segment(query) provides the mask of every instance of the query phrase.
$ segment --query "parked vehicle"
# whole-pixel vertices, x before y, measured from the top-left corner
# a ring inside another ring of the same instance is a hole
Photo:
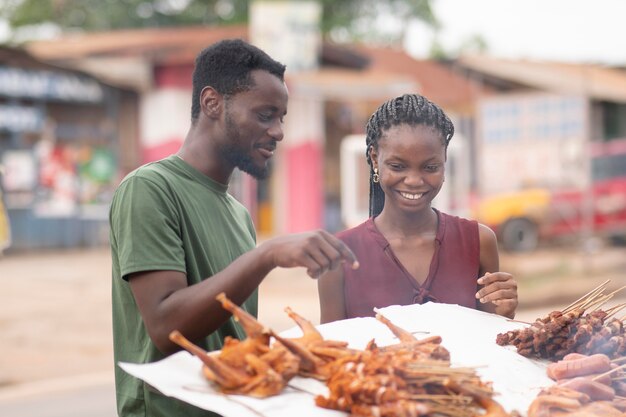
[[[626,138],[602,142],[592,143],[590,147],[591,167],[591,185],[586,189],[559,189],[535,188],[504,194],[495,195],[481,200],[474,209],[474,217],[491,227],[497,234],[503,247],[510,251],[534,250],[541,241],[560,237],[581,235],[588,233],[597,236],[605,236],[615,240],[626,240]]]

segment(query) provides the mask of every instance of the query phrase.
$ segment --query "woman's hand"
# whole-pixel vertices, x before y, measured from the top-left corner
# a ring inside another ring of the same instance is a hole
[[[492,273],[487,273],[477,281],[482,288],[476,294],[476,298],[483,304],[491,303],[494,307],[487,309],[497,314],[511,318],[514,318],[516,308],[518,304],[517,283],[511,274],[504,272],[496,272]]]

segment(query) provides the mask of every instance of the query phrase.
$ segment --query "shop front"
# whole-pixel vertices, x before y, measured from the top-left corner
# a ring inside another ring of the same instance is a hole
[[[121,113],[119,108],[133,101],[133,94],[105,84],[81,73],[40,63],[18,50],[3,48],[0,54],[0,139],[1,193],[8,217],[11,240],[10,250],[88,246],[102,245],[108,243],[108,224],[107,215],[110,198],[122,172],[119,159],[122,130],[133,124],[128,114]]]

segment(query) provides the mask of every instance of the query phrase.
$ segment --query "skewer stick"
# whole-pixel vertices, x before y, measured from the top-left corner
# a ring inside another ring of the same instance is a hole
[[[612,316],[620,311],[625,307],[626,307],[626,303],[623,303],[606,310],[608,317]]]
[[[626,368],[626,364],[624,365],[622,365],[608,371],[602,374],[600,374],[592,378],[592,381],[595,381],[613,373],[619,370]]]
[[[624,362],[626,361],[626,356],[621,356],[623,357],[619,357],[611,360],[611,362],[615,363]]]
[[[595,293],[603,291],[610,281],[610,279],[609,279],[578,299],[563,309],[564,313],[570,310],[575,308],[581,301],[585,300],[595,294]]]
[[[586,310],[596,311],[597,310],[601,308],[605,303],[609,301],[612,297],[611,295],[602,295],[597,299],[590,303],[586,308]]]
[[[619,292],[625,288],[626,288],[626,286],[622,286],[622,287],[614,291],[609,294],[608,295],[612,296]]]
[[[531,325],[534,323],[519,320],[513,319],[506,319],[507,322],[521,323],[522,324]]]
[[[604,296],[605,301],[601,304],[603,304],[607,301],[611,299],[614,295],[625,288],[626,288],[626,286],[624,286]],[[596,309],[599,307],[601,306],[597,306]]]
[[[604,294],[598,294],[592,299],[591,299],[584,304],[584,310],[592,309],[594,311],[596,310],[608,301],[614,296],[610,294],[606,295]]]

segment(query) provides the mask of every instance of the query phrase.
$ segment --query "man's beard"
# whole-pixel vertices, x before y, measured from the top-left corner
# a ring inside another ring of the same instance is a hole
[[[257,166],[254,162],[253,158],[238,145],[241,141],[241,136],[239,131],[232,120],[228,112],[226,115],[226,120],[227,135],[232,141],[222,148],[221,152],[222,156],[227,160],[229,164],[238,168],[242,171],[247,173],[258,180],[262,180],[267,178],[269,174],[269,169],[267,165],[262,167]]]
[[[244,152],[234,144],[230,144],[222,149],[222,156],[232,165],[247,173],[258,180],[262,180],[267,178],[269,174],[269,169],[267,166],[261,167],[257,166],[249,155]]]

